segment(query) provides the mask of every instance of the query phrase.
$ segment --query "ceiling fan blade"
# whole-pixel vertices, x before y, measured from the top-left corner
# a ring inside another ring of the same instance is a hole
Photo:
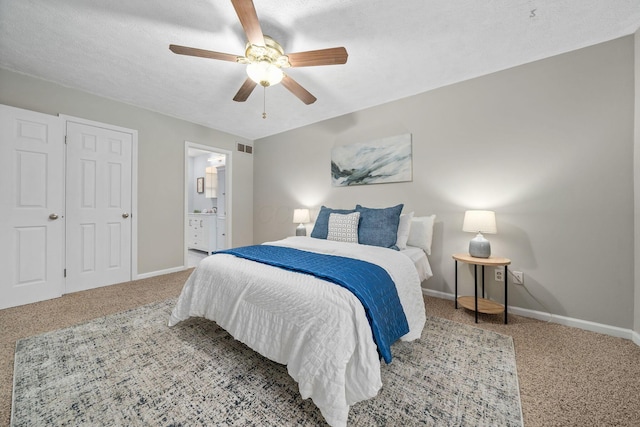
[[[248,40],[250,44],[260,46],[265,46],[264,38],[253,2],[252,0],[231,0]]]
[[[287,89],[297,97],[303,102],[308,105],[313,103],[318,99],[305,89],[298,83],[289,76],[285,74],[281,82],[283,86]]]
[[[192,56],[207,58],[221,60],[233,62],[238,62],[238,56],[230,54],[206,50],[183,46],[170,44],[169,48],[171,51],[177,54]]]
[[[234,97],[233,100],[237,102],[242,102],[246,101],[256,86],[258,84],[251,79],[252,78],[247,78],[239,90]]]
[[[289,61],[292,67],[318,66],[321,65],[333,65],[344,64],[347,62],[348,54],[344,47],[333,48],[288,54]]]

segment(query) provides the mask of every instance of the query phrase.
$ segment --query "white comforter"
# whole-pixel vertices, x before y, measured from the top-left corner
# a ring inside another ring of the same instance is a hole
[[[213,320],[237,339],[271,360],[287,365],[288,373],[298,382],[301,397],[311,398],[331,426],[346,426],[350,405],[375,396],[381,387],[380,360],[364,310],[358,299],[346,289],[309,275],[293,272],[224,254],[215,254],[204,259],[186,282],[169,322],[170,326],[193,316]],[[299,249],[355,258],[378,264],[388,272],[394,281],[411,331],[401,338],[408,341],[419,338],[425,323],[425,310],[417,270],[410,258],[402,253],[384,248],[301,237],[293,237],[268,244],[294,247]]]

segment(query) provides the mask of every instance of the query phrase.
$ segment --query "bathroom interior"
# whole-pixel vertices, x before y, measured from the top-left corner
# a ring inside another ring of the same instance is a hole
[[[187,211],[187,234],[188,263],[190,267],[196,266],[199,261],[213,252],[227,248],[226,235],[226,168],[227,154],[193,148],[188,148],[188,188]]]

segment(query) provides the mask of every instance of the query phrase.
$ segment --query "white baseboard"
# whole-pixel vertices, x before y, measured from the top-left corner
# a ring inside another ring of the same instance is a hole
[[[180,267],[175,267],[163,270],[140,274],[138,274],[135,280],[144,279],[162,275],[176,272],[183,271],[191,267],[178,266]]]
[[[516,307],[510,305],[508,308],[509,313],[535,319],[559,324],[599,333],[631,340],[636,344],[640,346],[640,334],[632,330],[598,323],[544,312]],[[423,293],[429,296],[454,301],[454,294],[431,290],[423,288]]]
[[[454,296],[453,294],[422,288],[423,295],[424,294],[433,297],[454,301]]]

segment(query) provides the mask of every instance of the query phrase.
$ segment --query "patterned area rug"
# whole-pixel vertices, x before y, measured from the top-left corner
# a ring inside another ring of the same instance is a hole
[[[171,426],[258,425],[263,426],[326,425],[319,411],[311,401],[301,399],[295,382],[288,376],[285,366],[269,361],[234,339],[214,323],[203,319],[190,319],[171,328],[165,326],[176,300],[167,300],[64,329],[21,340],[16,345],[12,425],[132,426],[137,425]],[[411,343],[398,342],[392,346],[393,363],[382,367],[383,388],[375,398],[356,404],[351,409],[348,426],[497,426],[522,426],[522,420],[513,344],[511,337],[429,316],[421,340]]]

